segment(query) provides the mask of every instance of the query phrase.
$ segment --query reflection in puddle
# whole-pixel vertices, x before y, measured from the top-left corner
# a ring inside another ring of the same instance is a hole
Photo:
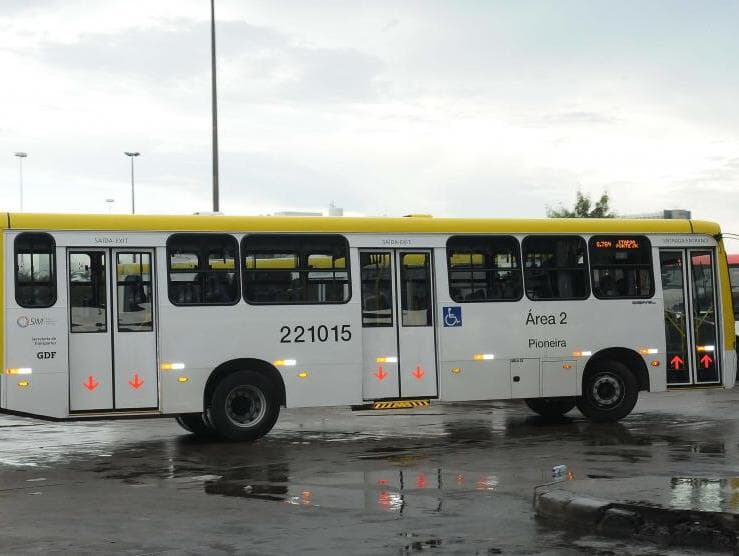
[[[718,512],[726,512],[739,513],[739,477],[727,479],[686,478],[676,477],[671,479],[671,506],[678,509]]]
[[[203,484],[207,494],[282,502],[291,505],[390,512],[402,514],[409,510],[431,513],[443,512],[445,496],[464,492],[490,492],[496,489],[499,482],[497,476],[471,472],[448,472],[441,469],[397,470],[358,472],[323,473],[297,480],[288,477],[286,465],[274,465],[263,468],[246,468],[217,477],[209,477]]]

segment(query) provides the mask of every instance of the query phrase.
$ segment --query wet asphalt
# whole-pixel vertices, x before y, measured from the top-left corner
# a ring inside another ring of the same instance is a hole
[[[56,423],[0,415],[0,553],[5,554],[404,554],[699,554],[697,550],[602,537],[585,530],[560,530],[536,519],[531,506],[534,487],[552,480],[552,467],[566,464],[563,480],[663,476],[668,501],[674,484],[676,504],[686,499],[685,483],[669,479],[739,477],[739,389],[643,394],[633,414],[618,424],[590,424],[575,411],[556,424],[532,415],[521,402],[435,404],[425,409],[352,412],[349,408],[284,410],[273,432],[254,444],[229,444],[198,440],[179,428],[173,419]],[[739,511],[739,493],[731,494],[722,502],[729,511]]]

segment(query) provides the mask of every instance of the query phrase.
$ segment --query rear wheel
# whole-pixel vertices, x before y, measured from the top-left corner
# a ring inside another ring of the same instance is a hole
[[[249,441],[258,439],[270,431],[278,418],[280,408],[276,387],[265,375],[251,371],[237,371],[226,376],[220,381],[213,392],[209,409],[209,419],[221,437],[234,441]]]
[[[176,422],[185,430],[199,437],[212,437],[216,435],[216,431],[205,421],[203,414],[181,414],[175,418]]]
[[[535,398],[525,399],[526,405],[532,410],[543,417],[548,418],[557,418],[562,416],[574,408],[576,404],[576,399],[572,397],[555,397],[553,398]]]
[[[610,359],[594,363],[592,368],[587,371],[583,381],[583,394],[577,401],[577,407],[586,417],[595,422],[612,422],[622,419],[631,412],[638,399],[638,384],[634,375],[625,364]]]

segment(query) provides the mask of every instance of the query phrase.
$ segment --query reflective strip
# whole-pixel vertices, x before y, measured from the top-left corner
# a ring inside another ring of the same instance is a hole
[[[399,400],[395,401],[390,401],[374,402],[372,405],[372,409],[403,409],[419,407],[426,407],[430,406],[430,400]]]

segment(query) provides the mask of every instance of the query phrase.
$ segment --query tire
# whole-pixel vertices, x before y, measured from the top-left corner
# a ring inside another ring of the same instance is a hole
[[[631,412],[637,401],[639,388],[635,376],[626,365],[617,361],[609,360],[603,360],[592,363],[592,368],[587,371],[583,381],[582,396],[577,399],[576,405],[583,415],[594,422],[615,422],[625,417]]]
[[[561,417],[575,407],[577,400],[573,397],[555,397],[551,398],[530,398],[524,400],[527,406],[533,411],[543,417],[549,419],[555,419]]]
[[[237,371],[226,376],[215,386],[208,411],[209,420],[223,439],[234,441],[253,441],[265,435],[272,429],[279,415],[280,407],[276,386],[265,375],[252,371]]]
[[[212,427],[208,425],[204,418],[203,414],[181,414],[175,418],[176,421],[182,428],[198,437],[212,437],[216,436],[216,431]]]

